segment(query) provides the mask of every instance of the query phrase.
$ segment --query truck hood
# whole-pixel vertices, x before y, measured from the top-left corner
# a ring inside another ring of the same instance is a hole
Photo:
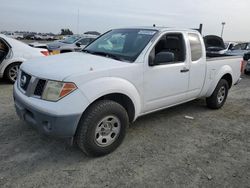
[[[104,57],[100,56],[93,55],[85,53],[75,52],[70,53],[66,53],[58,55],[44,57],[31,60],[26,62],[21,65],[21,69],[27,73],[40,78],[47,79],[62,81],[66,78],[72,75],[79,75],[77,74],[83,75],[90,74],[94,72],[106,71],[107,70],[124,67],[133,65],[131,63],[123,62]]]

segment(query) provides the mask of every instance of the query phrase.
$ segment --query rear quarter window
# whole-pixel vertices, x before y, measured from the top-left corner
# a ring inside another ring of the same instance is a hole
[[[191,57],[192,61],[196,61],[200,59],[202,56],[202,46],[199,35],[194,33],[189,33],[188,35],[189,43],[190,41]]]

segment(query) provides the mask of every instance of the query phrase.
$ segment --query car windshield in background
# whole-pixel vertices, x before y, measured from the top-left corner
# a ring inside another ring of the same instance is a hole
[[[92,43],[83,50],[84,52],[103,56],[119,60],[124,61],[134,62],[139,55],[153,37],[157,32],[156,30],[142,29],[116,29],[118,30],[114,30],[110,31],[99,38]]]
[[[80,37],[78,36],[72,36],[70,37],[69,37],[61,41],[62,42],[68,44],[72,44],[77,41]]]

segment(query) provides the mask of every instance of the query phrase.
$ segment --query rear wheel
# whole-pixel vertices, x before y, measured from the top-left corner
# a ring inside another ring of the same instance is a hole
[[[76,141],[81,150],[85,152],[88,155],[95,156],[99,156],[104,155],[110,153],[116,149],[122,142],[125,136],[127,128],[129,123],[129,119],[126,110],[119,104],[113,101],[107,100],[96,101],[92,106],[90,106],[87,110],[82,117],[79,123],[77,132],[76,137]]]
[[[11,64],[7,67],[5,71],[5,75],[9,82],[14,83],[16,81],[19,70],[20,64],[22,63],[13,63]]]
[[[228,83],[225,79],[221,79],[217,85],[212,95],[206,99],[207,106],[212,109],[217,109],[221,108],[224,104],[227,98],[229,88],[229,84]]]

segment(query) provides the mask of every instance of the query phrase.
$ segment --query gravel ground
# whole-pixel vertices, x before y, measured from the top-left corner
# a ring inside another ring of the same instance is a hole
[[[232,88],[225,106],[220,110],[210,110],[206,108],[204,100],[197,100],[140,118],[130,128],[123,144],[112,154],[99,158],[88,158],[76,147],[70,147],[65,141],[43,136],[18,119],[13,106],[12,91],[12,86],[0,80],[0,187],[151,187],[250,187],[250,77],[244,77],[240,85]],[[184,115],[193,116],[194,120],[184,119]]]

